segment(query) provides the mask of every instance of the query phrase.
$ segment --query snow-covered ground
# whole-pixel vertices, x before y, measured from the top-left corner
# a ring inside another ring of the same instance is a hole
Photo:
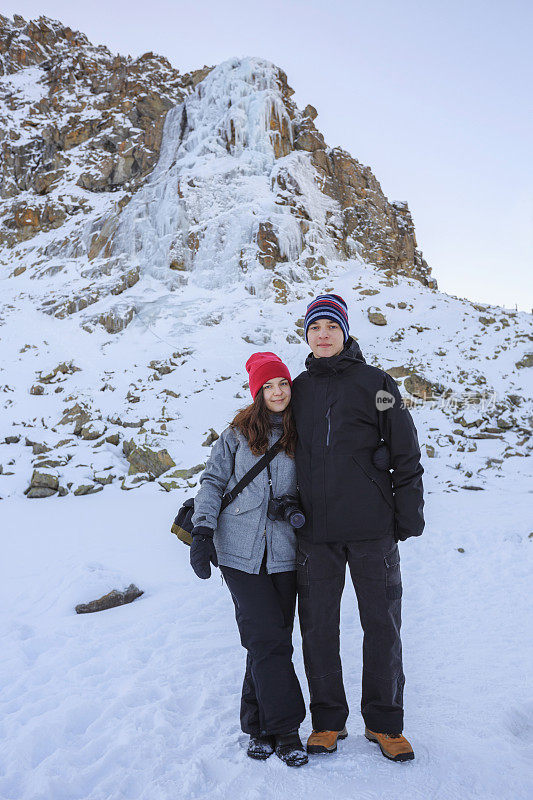
[[[430,476],[426,482],[426,529],[422,537],[400,544],[404,589],[403,622],[406,728],[417,757],[409,764],[390,764],[364,736],[360,711],[361,633],[353,590],[348,582],[342,606],[342,653],[350,708],[349,735],[333,756],[313,757],[303,769],[290,770],[274,756],[264,763],[250,761],[245,752],[247,738],[239,729],[238,707],[245,655],[239,641],[231,599],[217,569],[210,581],[200,582],[188,565],[188,549],[169,533],[169,524],[183,493],[166,493],[154,482],[127,493],[112,485],[99,495],[30,501],[14,496],[1,502],[2,523],[1,600],[0,798],[6,800],[169,800],[177,798],[302,799],[326,795],[349,800],[525,800],[533,795],[533,698],[531,675],[531,487],[513,471],[510,458],[504,478],[487,477],[485,491],[443,491]],[[132,604],[93,614],[75,615],[74,606],[134,581],[145,593]],[[298,630],[294,636],[296,668],[307,697]],[[300,730],[305,737],[311,732],[309,715]]]

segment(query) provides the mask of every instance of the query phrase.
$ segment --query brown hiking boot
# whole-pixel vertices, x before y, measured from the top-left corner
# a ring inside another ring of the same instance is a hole
[[[344,739],[349,735],[345,726],[342,731],[317,731],[313,730],[307,741],[307,752],[312,754],[325,753],[331,753],[337,751],[337,739]]]
[[[365,737],[370,741],[378,743],[384,756],[393,761],[401,762],[414,759],[414,753],[410,744],[402,734],[392,734],[372,732],[367,728],[365,728]]]

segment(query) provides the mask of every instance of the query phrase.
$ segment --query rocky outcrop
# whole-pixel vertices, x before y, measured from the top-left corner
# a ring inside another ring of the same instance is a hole
[[[59,480],[57,475],[36,470],[34,470],[29,487],[24,492],[28,498],[43,498],[51,496],[57,493],[59,486]]]
[[[338,244],[346,256],[356,255],[379,268],[412,277],[433,288],[437,288],[437,284],[430,274],[430,268],[418,249],[412,218],[406,202],[389,202],[369,167],[363,165],[340,147],[328,149],[316,138],[312,153],[312,160],[319,177],[319,181],[323,192],[339,203],[342,210],[343,226],[337,237]],[[305,117],[306,128],[310,129],[313,122]]]
[[[137,283],[139,279],[139,268],[130,266],[114,259],[83,271],[81,276],[90,282],[81,288],[78,293],[55,291],[41,303],[41,310],[60,319],[77,313],[96,303],[103,297],[120,295]],[[107,331],[113,334],[123,329],[132,318],[134,309],[120,310],[111,307],[106,312],[86,319],[103,324]]]
[[[287,261],[287,258],[281,254],[278,238],[277,238],[272,224],[268,222],[260,222],[257,235],[258,255],[258,259],[262,266],[271,269],[278,263],[283,261]]]
[[[77,184],[91,192],[106,192],[140,180],[151,171],[158,157],[166,111],[182,99],[210,71],[207,67],[181,76],[165,58],[149,52],[135,59],[114,55],[104,46],[94,47],[84,35],[45,17],[29,22],[17,15],[11,20],[0,15],[0,75],[8,76],[28,67],[39,67],[37,85],[41,96],[30,105],[17,90],[4,97],[9,112],[26,112],[24,135],[15,129],[1,142],[3,171],[0,175],[0,197],[13,197],[23,191],[31,190],[38,194],[47,194],[55,184],[68,174],[72,151],[83,146],[85,168],[78,177]]]
[[[133,440],[123,442],[123,451],[129,463],[128,475],[145,474],[151,480],[155,479],[172,467],[177,466],[166,449],[162,449],[158,451],[154,450],[147,445],[139,445]]]

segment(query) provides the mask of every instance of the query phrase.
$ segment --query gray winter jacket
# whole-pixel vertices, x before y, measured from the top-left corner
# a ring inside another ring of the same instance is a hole
[[[267,557],[266,564],[268,574],[296,570],[296,536],[292,527],[286,522],[272,521],[266,517],[269,498],[268,474],[266,468],[220,513],[221,499],[226,490],[230,490],[261,457],[253,455],[246,439],[241,433],[228,427],[214,444],[205,469],[200,479],[201,488],[195,498],[192,521],[195,526],[208,527],[215,531],[214,540],[219,564],[255,574],[259,573],[266,546]],[[295,461],[281,450],[270,463],[274,496],[278,497],[284,494],[296,494],[296,474]],[[281,427],[273,427],[269,443],[269,447],[281,436]]]

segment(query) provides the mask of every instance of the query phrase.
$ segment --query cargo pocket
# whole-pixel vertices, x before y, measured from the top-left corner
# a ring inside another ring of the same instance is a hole
[[[386,569],[386,595],[388,599],[394,600],[402,598],[402,588],[400,564],[400,555],[397,543],[392,550],[384,556],[384,560]]]
[[[309,596],[309,573],[308,556],[297,549],[296,556],[297,586],[297,591],[299,596],[306,598]]]

